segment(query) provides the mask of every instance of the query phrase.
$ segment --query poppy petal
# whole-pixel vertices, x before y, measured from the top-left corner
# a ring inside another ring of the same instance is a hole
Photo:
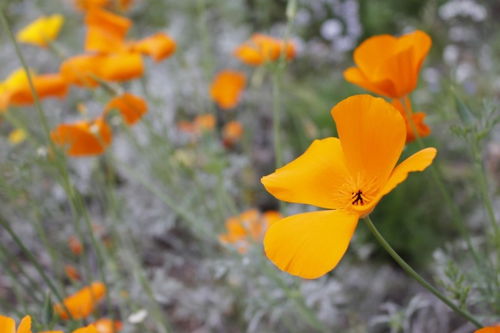
[[[475,331],[474,333],[500,333],[500,326],[487,326],[489,327],[484,327],[480,329]]]
[[[336,124],[346,165],[355,182],[367,185],[374,190],[382,188],[389,177],[399,158],[405,143],[406,135],[406,128],[404,120],[399,111],[383,99],[367,95],[355,95],[342,101],[332,108],[331,112]]]
[[[412,48],[412,55],[413,65],[412,63],[414,73],[419,73],[421,66],[429,51],[432,45],[432,41],[428,34],[420,30],[416,30],[399,38],[397,48],[403,50],[408,48]]]
[[[382,196],[388,193],[393,190],[396,186],[404,181],[408,177],[408,173],[412,172],[421,171],[425,170],[432,162],[437,154],[437,149],[430,147],[421,150],[407,158],[396,167],[392,173],[388,181],[385,185],[380,195]]]
[[[265,235],[264,246],[266,256],[280,269],[294,275],[308,279],[318,278],[335,268],[346,251],[357,225],[358,217],[343,210],[330,210],[305,213],[291,216],[278,221],[272,224]]]
[[[307,150],[299,157],[273,173],[262,178],[261,181],[267,191],[277,198],[284,201],[314,205],[319,207],[331,209],[341,208],[340,201],[337,201],[334,195],[338,192],[339,187],[343,186],[348,175],[340,142],[338,138],[327,138],[320,140],[315,140]]]
[[[106,113],[113,109],[117,109],[122,116],[126,124],[131,125],[135,124],[148,110],[147,104],[145,100],[138,96],[129,93],[125,93],[121,95],[116,97],[109,101],[105,108]]]
[[[157,33],[153,35],[136,42],[132,46],[132,50],[148,55],[153,59],[158,62],[168,57],[174,53],[176,49],[176,43],[171,37],[164,33]]]
[[[31,317],[29,316],[25,316],[21,321],[18,327],[17,333],[31,333]]]
[[[383,62],[383,59],[390,57],[396,45],[398,39],[396,37],[389,35],[377,35],[379,36],[374,36],[367,39],[358,46],[355,50],[353,56],[355,63],[367,77],[371,79],[373,74],[376,74],[379,64]]]
[[[14,319],[4,316],[0,315],[0,328],[2,328],[2,332],[9,333],[15,333],[15,323]]]
[[[391,80],[385,79],[375,82],[370,81],[360,69],[356,67],[351,67],[346,70],[343,73],[345,80],[356,85],[380,95],[388,95],[387,91],[388,92],[395,91],[394,85]]]

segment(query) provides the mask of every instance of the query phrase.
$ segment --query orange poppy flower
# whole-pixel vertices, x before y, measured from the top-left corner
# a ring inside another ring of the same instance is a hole
[[[213,100],[223,109],[229,109],[234,108],[237,104],[239,100],[246,83],[246,77],[244,73],[236,71],[228,70],[224,70],[217,74],[212,83],[210,89],[210,94]]]
[[[90,9],[85,18],[85,23],[87,26],[87,32],[85,44],[85,50],[90,51],[114,53],[125,50],[125,37],[132,23],[129,19],[98,8]]]
[[[66,275],[70,280],[75,281],[79,281],[81,278],[81,276],[77,269],[74,266],[70,265],[65,265],[64,270]]]
[[[107,81],[115,81],[120,82],[130,80],[142,76],[144,69],[143,61],[140,55],[128,52],[123,53],[109,54],[85,54],[72,57],[62,63],[60,70],[65,80],[69,83],[81,86],[94,87],[99,85],[95,78]]]
[[[14,319],[4,316],[0,315],[0,332],[4,333],[31,333],[31,317],[28,315],[23,318],[20,323],[16,332],[16,327]]]
[[[215,128],[216,122],[215,117],[211,114],[203,114],[195,117],[195,118],[192,122],[184,121],[180,121],[178,124],[179,129],[184,132],[198,136],[199,135],[206,131],[211,131]]]
[[[64,21],[64,19],[62,15],[55,14],[50,16],[43,16],[34,21],[30,24],[18,32],[16,37],[19,42],[31,44],[41,47],[45,47],[51,42],[56,39],[59,34],[61,28]]]
[[[81,255],[83,251],[83,245],[78,238],[74,236],[70,236],[68,239],[68,246],[72,253],[76,255]]]
[[[106,287],[102,282],[95,282],[72,295],[68,297],[64,300],[64,307],[60,304],[55,305],[54,308],[55,312],[59,315],[61,319],[70,319],[66,310],[70,313],[72,318],[77,320],[86,318],[92,313],[101,300],[105,297]]]
[[[500,333],[500,326],[488,326],[475,331],[474,333]]]
[[[257,209],[250,209],[240,214],[240,215],[231,217],[226,220],[226,233],[219,235],[219,241],[224,244],[231,244],[242,254],[247,252],[251,242],[258,242],[262,240],[264,233],[271,224],[283,217],[277,211],[269,211],[262,214]]]
[[[91,325],[84,327],[73,331],[73,333],[100,333],[94,325]]]
[[[0,84],[0,109],[5,109],[11,104],[16,106],[33,104],[34,100],[26,73],[23,69],[19,69],[10,74],[8,78]],[[33,72],[30,72],[32,78],[33,84],[39,98],[42,99],[53,97],[64,98],[67,94],[68,90],[68,86],[66,82],[60,74],[49,74],[37,75]]]
[[[120,321],[114,321],[110,319],[106,318],[101,318],[93,324],[96,328],[98,333],[116,333],[120,331],[122,329],[123,325]]]
[[[230,147],[234,145],[241,137],[243,135],[244,129],[241,123],[237,121],[229,121],[224,127],[222,131],[222,135],[223,143],[226,147]]]
[[[123,94],[115,97],[106,104],[105,110],[105,114],[114,109],[118,110],[122,116],[126,124],[131,125],[135,124],[148,110],[147,104],[145,100],[138,96],[128,93]]]
[[[176,42],[168,35],[164,33],[160,32],[145,38],[141,40],[131,43],[130,46],[131,51],[137,52],[148,55],[157,62],[167,58],[175,52],[176,48]]]
[[[108,5],[110,0],[75,0],[75,4],[78,9],[85,11],[92,9],[98,8],[102,8]]]
[[[405,96],[416,88],[419,73],[423,62],[430,49],[432,42],[430,38],[425,32],[418,30],[400,37],[395,37],[388,35],[380,35],[372,37],[366,40],[354,50],[354,61],[357,67],[350,67],[344,73],[344,78],[348,81],[370,91],[386,97],[397,99]]]
[[[328,138],[314,141],[304,154],[261,180],[267,191],[280,200],[296,203],[308,204],[328,209],[290,216],[272,224],[265,235],[264,247],[267,257],[279,268],[293,275],[311,279],[320,277],[336,267],[346,251],[358,222],[358,219],[369,214],[384,195],[388,193],[407,178],[409,172],[421,171],[431,164],[436,154],[436,148],[426,148],[414,154],[396,166],[405,144],[406,132],[404,121],[399,112],[385,100],[367,95],[356,95],[346,99],[332,108],[331,113],[337,127],[339,138]]]
[[[112,141],[112,134],[111,129],[102,116],[92,121],[81,121],[69,124],[61,124],[51,131],[51,137],[55,144],[65,147],[68,155],[75,157],[97,155],[102,154]]]
[[[266,62],[278,60],[283,52],[286,60],[290,60],[294,58],[296,53],[295,46],[292,42],[287,42],[286,46],[284,41],[262,34],[254,34],[249,41],[247,41],[241,45],[234,51],[234,55],[245,64],[253,66],[259,66]]]
[[[406,143],[410,143],[416,139],[416,136],[412,127],[415,126],[419,137],[424,137],[428,136],[431,132],[430,128],[423,122],[426,116],[425,112],[413,112],[411,106],[410,100],[406,97],[404,101],[406,105],[404,108],[401,100],[396,99],[392,100],[391,104],[399,111],[405,120],[406,128],[407,130]],[[411,115],[413,124],[409,121],[406,112],[408,109]]]

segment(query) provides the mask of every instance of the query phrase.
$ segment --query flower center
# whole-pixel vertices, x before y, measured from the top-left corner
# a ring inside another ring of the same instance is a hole
[[[361,206],[365,204],[366,202],[366,198],[361,190],[356,191],[358,192],[352,192],[351,195],[351,200],[352,205],[356,206],[361,205]]]

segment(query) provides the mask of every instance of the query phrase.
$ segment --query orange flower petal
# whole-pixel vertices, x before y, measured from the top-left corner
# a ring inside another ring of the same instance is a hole
[[[390,35],[377,35],[369,38],[362,42],[355,50],[353,54],[354,61],[361,71],[369,78],[373,78],[372,75],[377,74],[377,69],[382,62],[392,56],[397,42],[397,38]]]
[[[94,282],[89,286],[82,289],[76,293],[66,298],[64,302],[65,307],[59,304],[55,305],[54,309],[62,319],[70,319],[65,309],[65,308],[69,311],[73,319],[82,319],[88,317],[94,310],[97,305],[104,297],[106,292],[106,288],[104,284],[100,282]]]
[[[251,46],[249,45],[244,45],[246,44],[239,46],[234,52],[234,56],[244,63],[248,65],[255,66],[261,65],[264,61],[265,60],[262,54],[257,50]]]
[[[98,82],[94,79],[99,76],[99,72],[102,65],[102,58],[100,55],[92,54],[85,54],[68,58],[61,64],[60,69],[61,74],[68,83],[88,87],[93,87],[98,86]]]
[[[343,210],[330,210],[305,213],[291,216],[278,221],[271,225],[265,236],[264,245],[266,256],[280,269],[294,275],[308,279],[318,278],[335,268],[345,253],[357,225],[358,217]]]
[[[332,108],[331,113],[335,121],[347,167],[355,183],[364,183],[367,191],[367,185],[374,190],[380,189],[389,177],[399,158],[405,143],[406,131],[404,120],[398,111],[391,105],[381,98],[375,98],[369,95],[355,95],[342,101]]]
[[[2,328],[2,333],[5,331],[5,333],[15,333],[16,325],[15,327],[15,322],[12,318],[0,315],[0,328]]]
[[[73,331],[73,333],[100,333],[94,325],[89,325],[89,326],[81,328],[78,329]]]
[[[267,191],[277,198],[284,201],[290,202],[307,204],[330,209],[342,208],[339,204],[334,195],[346,180],[348,178],[348,174],[340,142],[337,138],[327,138],[320,140],[315,140],[307,150],[299,157],[283,167],[278,169],[273,173],[262,178],[261,181]]]
[[[230,121],[223,127],[222,134],[223,142],[226,147],[230,147],[234,145],[242,136],[244,132],[244,129],[241,123],[237,121]]]
[[[132,50],[138,52],[148,55],[156,61],[158,62],[168,57],[174,53],[176,49],[176,43],[171,37],[164,33],[159,32],[151,36],[138,41],[132,44]]]
[[[145,100],[138,96],[129,93],[125,93],[121,95],[116,97],[109,101],[105,108],[106,113],[114,109],[118,110],[122,116],[126,124],[131,125],[135,124],[148,110],[147,104]]]
[[[127,53],[121,53],[117,54],[112,54],[102,58],[102,62],[100,64],[99,75],[102,79],[110,81],[119,81],[117,82],[125,81],[137,78],[143,75],[144,70],[144,66],[142,58],[139,54]]]
[[[474,333],[500,333],[500,326],[488,326],[490,327],[485,327],[475,331]]]
[[[409,157],[397,166],[393,171],[389,179],[382,190],[380,194],[382,196],[388,193],[393,190],[396,186],[404,181],[408,177],[408,173],[412,172],[421,171],[425,170],[432,162],[436,155],[438,151],[434,148],[426,148],[414,154]]]
[[[244,73],[236,71],[230,70],[224,70],[217,74],[212,83],[210,89],[210,94],[212,98],[221,108],[225,109],[229,109],[234,108],[237,104],[239,100],[246,83],[246,77]]]
[[[118,321],[114,321],[110,319],[106,318],[101,318],[93,324],[96,328],[98,332],[99,333],[115,333],[119,332],[122,328],[122,323]]]
[[[29,316],[25,316],[21,321],[18,327],[17,332],[18,333],[31,333],[31,317]]]
[[[78,9],[86,11],[92,9],[105,7],[109,2],[109,0],[75,0],[75,4]]]
[[[39,75],[32,77],[34,86],[38,96],[40,99],[44,99],[48,97],[57,97],[62,98],[66,96],[68,91],[68,86],[62,75],[58,74],[51,74]],[[16,105],[27,105],[32,104],[34,100],[29,83],[27,81],[12,89],[9,102]]]
[[[371,91],[380,95],[387,95],[386,91],[395,91],[394,85],[393,85],[392,81],[388,80],[384,80],[376,82],[370,81],[360,69],[356,67],[350,67],[343,72],[345,80],[349,82],[357,85],[369,91]]]
[[[132,24],[130,20],[124,17],[112,13],[99,8],[94,8],[88,12],[85,18],[85,22],[88,28],[85,44],[85,51],[109,52],[113,53],[124,49],[125,36]]]

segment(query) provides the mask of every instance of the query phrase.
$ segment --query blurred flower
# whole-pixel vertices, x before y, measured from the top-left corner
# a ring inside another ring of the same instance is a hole
[[[150,56],[154,60],[158,62],[167,58],[175,52],[176,48],[176,44],[174,40],[168,35],[160,32],[135,42],[130,42],[130,50],[136,52]]]
[[[75,4],[78,9],[86,11],[92,9],[105,7],[111,1],[109,0],[75,0]]]
[[[228,218],[225,223],[227,232],[219,235],[219,241],[224,244],[229,244],[235,247],[242,254],[247,252],[251,242],[261,242],[265,232],[270,225],[276,221],[282,218],[281,213],[274,211],[270,211],[262,213],[255,209],[252,209],[245,211],[239,215]]]
[[[84,327],[73,331],[73,333],[100,333],[94,325],[91,325]]]
[[[288,60],[294,59],[296,51],[294,44],[289,41],[285,44],[284,41],[262,34],[254,34],[251,39],[242,44],[234,51],[234,55],[245,64],[253,66],[258,66],[270,61],[274,61],[280,58],[282,53],[285,53],[284,57]]]
[[[182,121],[178,122],[178,127],[181,131],[198,136],[199,135],[206,131],[212,131],[215,127],[216,121],[215,117],[211,114],[203,114],[195,117],[195,119],[191,122],[186,121]]]
[[[78,238],[74,236],[70,236],[68,239],[68,246],[71,252],[76,255],[81,255],[83,251],[83,245]]]
[[[101,9],[92,9],[87,14],[85,18],[85,23],[87,27],[87,32],[85,44],[85,50],[88,51],[115,53],[125,50],[125,37],[132,23],[129,19]]]
[[[72,57],[63,62],[60,69],[62,75],[67,82],[73,84],[86,87],[94,87],[100,85],[96,79],[108,81],[115,81],[120,82],[130,80],[142,76],[144,69],[144,65],[141,56],[137,54],[126,52],[128,53],[106,54],[85,54]]]
[[[77,269],[74,266],[70,265],[65,265],[64,270],[66,275],[70,280],[75,281],[79,281],[81,278],[81,276]]]
[[[500,333],[500,326],[488,326],[490,327],[485,327],[475,331],[474,333]]]
[[[4,110],[10,105],[20,106],[23,105],[30,105],[34,103],[34,97],[33,97],[26,72],[22,69],[18,69],[9,75],[6,80],[0,83],[0,110]],[[59,73],[38,75],[30,70],[30,74],[33,82],[34,88],[40,100],[50,97],[57,97],[62,98],[66,96],[68,89],[68,85]]]
[[[31,333],[31,317],[28,315],[23,318],[20,323],[16,332],[16,327],[14,319],[4,316],[0,315],[0,328],[2,333]]]
[[[42,47],[46,47],[49,43],[55,40],[58,36],[64,20],[63,16],[58,14],[48,16],[43,16],[34,21],[30,24],[21,30],[17,34],[17,40],[20,42],[31,44]]]
[[[89,316],[94,310],[101,300],[105,297],[106,287],[102,282],[95,282],[72,295],[68,297],[64,300],[64,306],[60,304],[55,305],[54,308],[55,312],[63,319],[69,319],[67,311],[71,314],[72,319],[78,320],[79,319],[83,319]]]
[[[428,35],[424,32],[418,30],[400,37],[395,37],[388,35],[380,35],[369,38],[356,48],[354,52],[354,61],[357,67],[351,67],[344,71],[344,78],[348,81],[370,91],[387,97],[396,99],[404,97],[416,88],[419,73],[423,62],[431,46],[432,41]]]
[[[213,100],[223,109],[229,109],[234,108],[237,104],[239,100],[246,83],[246,77],[244,73],[236,71],[228,70],[223,70],[217,74],[212,83],[210,89],[210,94]]]
[[[64,147],[68,155],[76,157],[97,155],[102,154],[112,141],[112,133],[110,128],[102,117],[96,119],[91,121],[81,121],[69,124],[61,124],[51,131],[51,138],[56,144]]]
[[[405,144],[406,132],[404,120],[396,109],[384,100],[367,95],[355,95],[344,100],[331,109],[331,113],[337,127],[339,138],[328,138],[314,141],[304,154],[261,180],[267,191],[280,200],[317,206],[328,210],[317,211],[290,216],[272,224],[265,235],[264,246],[267,257],[279,268],[293,275],[311,279],[320,277],[336,267],[346,251],[359,219],[369,214],[382,197],[407,178],[409,172],[421,171],[431,164],[436,154],[436,148],[426,148],[414,154],[396,166]]]
[[[26,131],[22,129],[19,128],[14,130],[9,134],[8,139],[9,143],[13,144],[11,145],[16,145],[23,142],[26,139],[27,135]]]
[[[223,143],[226,147],[230,147],[234,145],[241,137],[243,134],[244,130],[242,124],[238,121],[230,121],[223,127],[222,131],[222,135]]]
[[[426,116],[425,112],[412,112],[411,102],[407,96],[404,100],[405,104],[404,108],[401,100],[397,99],[392,100],[391,104],[399,111],[405,120],[406,128],[407,132],[406,139],[406,143],[409,143],[417,139],[413,130],[414,125],[418,133],[418,137],[424,137],[428,136],[431,132],[430,128],[423,122]],[[408,111],[411,115],[412,119],[410,123],[407,116]]]
[[[148,107],[146,101],[142,98],[138,96],[128,93],[123,94],[115,97],[106,104],[105,109],[105,114],[114,109],[118,110],[122,116],[124,121],[128,125],[133,125],[148,111]]]
[[[116,333],[120,331],[122,329],[123,325],[120,321],[114,321],[110,319],[106,318],[102,318],[93,323],[93,324],[96,328],[98,333]]]

